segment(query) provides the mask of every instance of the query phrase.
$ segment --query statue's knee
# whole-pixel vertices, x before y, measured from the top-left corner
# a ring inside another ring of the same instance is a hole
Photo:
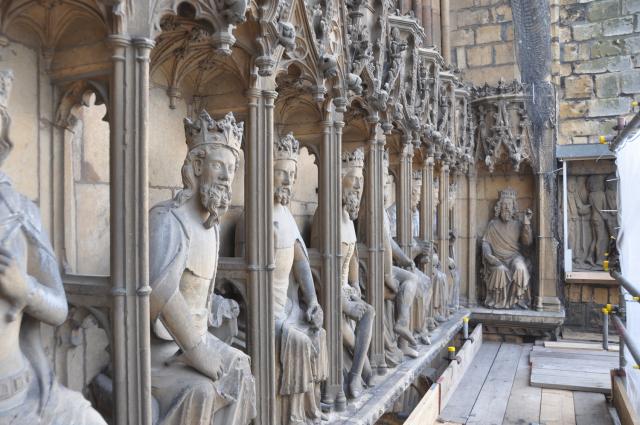
[[[189,384],[188,391],[190,395],[190,399],[198,403],[202,403],[212,398],[216,394],[216,390],[214,386],[214,382],[212,380],[204,379],[198,379],[193,382]]]
[[[375,315],[375,311],[374,307],[368,304],[365,304],[365,311],[364,316],[367,317],[374,317]]]

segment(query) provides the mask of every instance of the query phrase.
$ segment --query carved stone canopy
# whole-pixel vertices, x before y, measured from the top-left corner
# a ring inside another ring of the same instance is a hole
[[[531,123],[526,112],[525,105],[526,98],[522,84],[516,81],[509,84],[502,80],[495,86],[486,85],[472,89],[475,98],[472,102],[474,119],[477,133],[476,159],[484,163],[491,173],[495,170],[496,165],[502,163],[510,163],[517,173],[520,169],[521,164],[526,163],[533,165],[534,159],[533,150],[531,144]]]

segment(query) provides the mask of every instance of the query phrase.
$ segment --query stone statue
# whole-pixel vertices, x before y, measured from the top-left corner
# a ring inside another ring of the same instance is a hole
[[[385,350],[388,365],[394,366],[402,362],[403,353],[415,358],[418,353],[414,348],[417,344],[410,326],[412,308],[418,287],[421,283],[417,275],[411,272],[416,269],[413,260],[405,254],[392,237],[389,218],[386,209],[383,218],[383,240],[385,252],[384,270],[385,300],[384,322],[385,326]],[[383,178],[386,183],[384,193],[385,205],[391,194],[391,188],[389,172],[388,153],[385,151],[383,163]]]
[[[486,294],[485,305],[490,308],[511,308],[515,306],[526,309],[530,301],[530,290],[529,286],[530,274],[523,255],[523,248],[532,245],[533,237],[530,221],[533,213],[530,209],[526,209],[523,222],[516,217],[517,209],[517,193],[513,188],[502,189],[494,210],[494,218],[489,222],[482,241],[482,252],[484,267],[484,279],[486,287]]]
[[[433,317],[433,309],[431,304],[433,292],[433,286],[430,278],[421,270],[427,263],[431,261],[431,243],[419,239],[420,217],[420,213],[418,208],[420,204],[422,187],[422,174],[419,170],[412,174],[411,209],[411,232],[413,236],[411,247],[411,256],[416,267],[413,271],[418,277],[419,285],[417,289],[413,311],[412,320],[412,327],[418,340],[426,344],[430,344],[429,331],[435,329],[437,324]],[[392,237],[396,238],[397,220],[397,208],[395,203],[386,209],[389,219]]]
[[[371,386],[373,382],[373,375],[368,357],[368,351],[371,340],[375,310],[363,300],[360,287],[356,232],[353,221],[357,219],[364,185],[363,169],[364,165],[364,152],[360,148],[352,152],[344,152],[342,156],[342,203],[341,226],[341,272],[342,294],[342,329],[344,349],[345,383],[347,397],[356,398],[362,393],[363,385]],[[321,227],[318,222],[319,215],[315,214],[312,232],[312,246],[319,246]]]
[[[290,133],[274,143],[274,206],[273,210],[275,263],[273,278],[273,306],[276,328],[277,386],[277,390],[281,398],[279,405],[278,423],[283,425],[296,424],[318,424],[322,418],[319,396],[319,384],[327,378],[328,370],[328,363],[325,331],[322,327],[323,323],[323,312],[317,299],[306,247],[293,216],[288,207],[297,173],[297,162],[299,154],[299,142]]]
[[[603,210],[607,209],[607,200],[604,188],[604,175],[592,175],[587,178],[587,188],[589,192],[588,198],[591,205],[591,219],[592,241],[589,250],[589,255],[586,261],[594,268],[602,268],[604,258],[604,254],[607,250],[608,242],[608,237],[605,216]]]
[[[217,338],[209,330],[213,318],[211,304],[213,299],[221,300],[213,294],[220,241],[219,232],[219,219],[226,211],[231,199],[231,187],[238,164],[238,157],[243,131],[243,123],[237,124],[231,112],[221,121],[214,120],[203,110],[195,122],[185,118],[184,123],[188,152],[182,167],[183,189],[172,199],[158,204],[151,209],[149,217],[150,279],[152,290],[150,295],[151,317],[154,332],[151,338],[152,394],[159,406],[159,425],[192,423],[223,424],[248,424],[256,414],[255,382],[250,369],[250,360],[248,356]]]
[[[585,258],[587,254],[587,250],[584,243],[586,236],[582,225],[583,217],[590,215],[591,211],[590,205],[582,202],[576,187],[577,183],[577,179],[573,177],[569,177],[567,183],[567,203],[569,226],[569,245],[572,250],[572,259],[574,267],[578,268],[582,268],[586,267]]]
[[[459,301],[460,295],[460,272],[455,261],[457,260],[455,253],[455,242],[457,238],[455,231],[451,231],[449,237],[449,250],[448,267],[449,295],[449,303],[448,303],[450,311],[458,311],[460,303]]]
[[[56,258],[40,219],[40,213],[36,205],[16,190],[7,176],[0,171],[0,341],[0,423],[22,425],[107,425],[101,417],[81,395],[58,384],[46,356],[40,332],[41,323],[59,327],[67,318],[68,308]],[[7,108],[8,100],[13,81],[13,72],[0,70],[0,163],[4,162],[14,146],[8,135],[11,119]]]
[[[607,203],[607,211],[605,215],[605,218],[609,235],[615,237],[617,234],[618,219],[617,221],[617,179],[615,174],[610,174],[605,179],[605,195]]]
[[[441,323],[446,321],[449,316],[449,298],[450,292],[447,274],[442,270],[442,266],[437,252],[433,252],[432,257],[432,272],[433,288],[432,313],[435,320]]]

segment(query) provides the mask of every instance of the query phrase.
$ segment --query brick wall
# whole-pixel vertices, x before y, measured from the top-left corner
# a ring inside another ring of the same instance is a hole
[[[520,73],[516,62],[514,46],[514,30],[510,0],[452,0],[451,5],[451,24],[452,28],[451,39],[453,64],[460,69],[464,79],[480,86],[486,82],[492,84],[498,81],[501,77],[509,81],[519,77]]]
[[[558,142],[562,144],[597,143],[599,135],[612,135],[617,116],[631,113],[631,101],[640,98],[640,0],[562,0],[560,7],[559,38],[560,53],[559,84],[559,107],[560,125]]]

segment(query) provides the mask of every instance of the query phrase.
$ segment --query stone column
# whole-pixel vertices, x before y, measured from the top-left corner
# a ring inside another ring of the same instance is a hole
[[[120,35],[111,35],[109,40],[113,49],[113,69],[110,88],[110,176],[110,223],[111,228],[110,267],[113,301],[112,317],[113,327],[114,397],[115,407],[114,422],[119,425],[151,425],[152,417],[151,402],[150,349],[149,275],[148,224],[148,147],[147,138],[149,91],[149,53],[154,44],[150,39],[133,39]]]
[[[252,363],[252,370],[256,381],[257,401],[257,415],[254,421],[256,425],[276,425],[275,404],[276,396],[274,320],[272,298],[272,277],[274,266],[273,223],[272,215],[273,205],[273,152],[274,130],[274,102],[277,95],[276,91],[264,91],[253,88],[248,90],[249,122],[245,146],[245,223],[246,235],[251,235],[251,243],[246,243],[245,258],[247,266],[248,317],[248,345]]]
[[[341,145],[343,122],[327,120],[323,122],[323,139],[321,149],[319,185],[319,206],[321,215],[320,220],[322,230],[321,239],[322,269],[321,273],[322,285],[322,297],[321,301],[324,314],[324,326],[327,333],[327,345],[329,356],[329,376],[325,384],[322,396],[323,403],[329,406],[333,406],[337,411],[344,411],[346,407],[346,399],[343,388],[343,379],[342,366],[343,362],[342,323],[340,266],[341,248],[341,219],[340,215],[342,210],[341,183]]]
[[[433,35],[432,4],[432,0],[422,0],[422,24],[425,31],[425,46],[433,46]]]
[[[374,322],[372,339],[370,347],[370,358],[372,368],[382,375],[386,373],[386,364],[383,333],[384,329],[383,317],[384,307],[384,254],[383,231],[384,200],[382,190],[384,186],[382,168],[385,139],[378,136],[378,119],[369,117],[368,121],[370,128],[370,138],[368,142],[368,151],[365,165],[366,193],[366,229],[368,254],[367,277],[367,301],[376,311]]]
[[[535,308],[539,311],[560,311],[562,306],[558,296],[557,285],[557,252],[559,244],[557,239],[553,236],[554,226],[552,216],[548,211],[554,211],[554,202],[553,195],[555,187],[555,181],[544,172],[536,173],[535,191],[537,198],[537,202],[535,214],[538,224],[532,223],[534,234],[537,239],[537,250],[538,262],[537,267],[538,285],[537,292],[535,286],[531,286],[531,294],[539,294],[534,297]],[[535,284],[533,278],[530,284]],[[553,181],[545,181],[546,178]]]
[[[410,256],[411,252],[412,235],[411,228],[411,191],[412,177],[413,145],[410,139],[406,137],[403,141],[401,154],[400,155],[399,181],[396,199],[396,211],[397,227],[396,232],[398,244],[406,254]]]
[[[475,230],[476,226],[477,178],[477,171],[472,165],[468,173],[467,186],[468,184],[468,213],[467,217],[468,223],[468,268],[467,272],[468,286],[468,301],[469,305],[474,305],[478,303],[477,296],[476,261],[477,238]]]
[[[421,239],[428,242],[432,242],[434,237],[433,232],[433,210],[434,206],[433,193],[433,185],[434,157],[429,155],[423,163],[422,171],[423,177],[423,186],[420,213],[420,233]],[[427,264],[428,269],[424,272],[430,277],[432,273],[431,262],[430,260]]]
[[[440,30],[441,36],[441,51],[445,64],[451,64],[451,54],[450,31],[450,0],[440,0],[440,10],[441,26]]]
[[[423,5],[422,4],[424,0],[412,0],[412,8],[418,24],[423,25],[422,14]]]
[[[443,161],[440,171],[439,182],[439,200],[440,198],[438,213],[438,250],[439,258],[444,270],[444,265],[446,265],[446,259],[448,256],[449,234],[449,162]]]

